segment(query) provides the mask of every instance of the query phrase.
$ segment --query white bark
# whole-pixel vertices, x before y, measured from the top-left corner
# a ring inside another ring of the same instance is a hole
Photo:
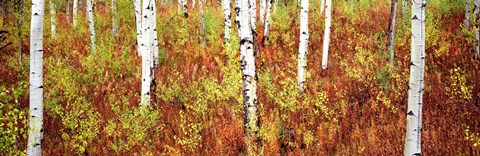
[[[95,35],[94,22],[93,5],[94,7],[93,0],[87,0],[87,7],[88,19],[90,32],[91,46],[92,51],[95,52],[96,48],[95,43]]]
[[[51,29],[51,33],[52,37],[55,37],[56,33],[56,24],[55,26],[56,20],[56,12],[54,6],[53,0],[49,0],[50,14]]]
[[[394,62],[395,53],[394,55],[395,30],[395,26],[396,14],[397,0],[392,0],[391,9],[390,19],[389,24],[388,43],[387,46],[390,56],[389,62],[392,66]]]
[[[263,41],[268,40],[269,34],[271,17],[272,7],[272,1],[274,0],[266,0],[268,1],[267,5],[267,9],[265,22],[264,31],[264,38],[262,39]]]
[[[116,1],[115,0],[111,0],[112,12],[113,13],[112,18],[112,31],[113,35],[116,35],[118,32],[117,17],[118,16],[117,11]]]
[[[406,11],[407,9],[407,1],[409,0],[402,0],[402,15],[404,20],[407,19]]]
[[[248,0],[250,5],[250,15],[251,23],[254,23],[252,24],[251,25],[254,36],[256,35],[256,24],[255,26],[256,20],[256,12],[257,14],[256,0]]]
[[[140,48],[141,48],[142,42],[141,44],[142,39],[141,35],[142,27],[141,22],[142,18],[141,5],[141,0],[135,0],[133,1],[134,5],[134,10],[136,26],[137,41],[138,51],[138,56],[141,56],[142,52]]]
[[[140,49],[142,54],[142,77],[141,100],[141,104],[145,106],[149,106],[151,97],[150,89],[152,85],[153,75],[152,70],[154,66],[154,59],[153,57],[155,44],[154,43],[154,32],[155,34],[154,21],[155,15],[154,8],[155,0],[143,0],[142,5],[142,17],[143,17],[141,22],[142,26],[141,37],[141,42],[140,40],[141,45]]]
[[[73,21],[74,29],[77,25],[77,21],[78,15],[77,11],[78,13],[78,0],[74,0],[73,5],[73,14],[72,12],[73,16]]]
[[[470,8],[470,0],[467,0],[466,3],[465,19],[465,28],[468,29],[469,27],[469,22]]]
[[[30,35],[30,98],[30,102],[29,131],[28,140],[27,155],[32,156],[38,156],[42,155],[42,150],[41,145],[43,137],[43,72],[43,39],[44,17],[44,0],[32,0],[32,11]]]
[[[223,5],[224,22],[224,43],[229,43],[230,38],[231,26],[231,9],[230,5],[231,1],[229,0],[223,0]]]
[[[70,5],[69,1],[67,1],[66,6],[66,23],[68,24],[70,21],[69,22],[70,18]]]
[[[300,22],[300,41],[299,45],[298,64],[298,74],[297,83],[299,90],[300,93],[303,93],[305,88],[305,83],[306,79],[305,76],[307,65],[308,44],[309,40],[308,21],[308,14],[309,0],[301,0]]]
[[[326,4],[325,9],[326,7],[325,25],[325,29],[323,47],[322,65],[322,69],[327,69],[328,65],[327,66],[328,61],[328,57],[330,38],[330,31],[331,23],[332,15],[331,17],[332,9],[332,0],[326,0]]]
[[[404,155],[422,155],[421,148],[422,115],[422,111],[424,82],[425,56],[425,10],[426,0],[412,0],[412,20],[411,55],[410,74],[409,83],[408,98],[407,121],[405,143],[405,148]]]
[[[188,18],[188,14],[187,1],[185,0],[180,0],[182,8],[183,8],[184,17],[187,18]]]
[[[242,16],[241,18],[240,10],[241,12],[240,8],[242,7],[240,2],[242,1],[240,0],[235,0],[235,12],[236,16],[235,17],[235,21],[234,21],[237,26],[239,40],[241,40],[241,34],[240,23]],[[240,57],[242,57],[242,52],[241,55]]]
[[[476,36],[475,45],[476,45],[475,48],[477,53],[477,57],[480,57],[480,45],[479,40],[480,42],[479,29],[480,29],[478,21],[479,21],[479,0],[475,0],[475,4],[474,11],[475,19],[474,17],[475,21],[475,38]]]
[[[267,4],[267,0],[260,0],[260,21],[262,25],[265,23],[265,15]]]
[[[323,14],[325,7],[325,0],[321,0],[320,11],[321,14]]]
[[[193,0],[192,3],[192,8],[195,8],[196,0]]]
[[[202,24],[202,35],[203,45],[206,46],[206,35],[205,24],[204,13],[203,6],[203,2],[204,1],[200,0],[200,8],[201,12]]]
[[[252,19],[253,13],[251,8],[253,7],[252,2],[248,0],[240,0],[240,16],[242,17],[240,20],[240,32],[241,42],[240,40],[241,64],[243,88],[242,92],[243,94],[243,101],[245,109],[245,133],[252,139],[258,131],[258,125],[257,106],[258,102],[256,92],[257,85],[256,84],[256,77],[254,51],[254,32],[252,31],[255,23]]]
[[[155,68],[157,67],[159,62],[158,43],[158,35],[157,31],[156,14],[156,3],[153,3],[152,5],[153,10],[151,12],[152,16],[151,23],[153,30],[153,63],[153,67],[151,68]],[[154,74],[152,74],[152,77],[154,77]]]

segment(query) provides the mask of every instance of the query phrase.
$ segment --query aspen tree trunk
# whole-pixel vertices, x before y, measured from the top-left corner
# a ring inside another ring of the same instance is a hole
[[[111,0],[112,11],[113,15],[112,22],[112,32],[114,36],[118,33],[117,17],[118,16],[117,11],[116,2],[115,0]]]
[[[468,29],[469,27],[469,22],[470,8],[470,0],[468,0],[466,1],[466,5],[465,20],[465,28]]]
[[[327,66],[328,60],[329,45],[330,39],[330,33],[331,21],[332,15],[331,17],[332,9],[332,0],[326,0],[326,4],[325,9],[326,7],[325,27],[324,39],[323,46],[322,66],[322,69],[327,69],[328,65]]]
[[[407,1],[409,0],[402,0],[402,15],[404,20],[408,19],[407,18],[406,12],[407,8]]]
[[[254,7],[251,1],[247,0],[240,0],[240,6],[236,6],[240,9],[240,37],[241,66],[242,74],[242,84],[243,101],[245,110],[244,123],[245,133],[247,141],[248,151],[255,152],[258,144],[256,143],[257,139],[257,134],[259,131],[259,125],[257,113],[257,108],[258,102],[256,92],[257,85],[256,84],[255,58],[254,55],[254,32],[252,31],[255,23],[251,16],[253,16],[251,7]]]
[[[477,53],[477,57],[479,57],[480,59],[480,45],[479,40],[480,42],[479,29],[480,29],[479,24],[478,22],[480,17],[479,14],[479,0],[475,0],[475,6],[474,11],[475,19],[474,17],[475,21],[475,36],[476,38],[475,43],[476,47],[475,48]]]
[[[241,40],[241,35],[240,22],[242,17],[240,13],[241,10],[240,10],[242,6],[241,5],[241,0],[235,0],[235,12],[236,16],[235,17],[235,21],[234,21],[237,26],[239,40]],[[241,52],[240,54],[240,58],[244,57],[243,56]]]
[[[256,20],[257,9],[256,4],[256,0],[249,0],[250,8],[250,16],[251,22],[252,24],[251,25],[254,37],[255,40],[256,30],[256,24],[255,26]]]
[[[42,145],[41,145],[43,137],[43,72],[43,39],[44,17],[44,0],[32,0],[32,12],[30,32],[30,99],[30,110],[28,144],[27,151],[27,155],[32,156],[38,156],[42,155]]]
[[[408,98],[407,121],[405,143],[405,148],[404,155],[422,155],[421,148],[422,115],[423,94],[424,84],[425,55],[425,12],[426,0],[412,0],[412,22],[411,53],[410,74],[409,83]]]
[[[321,0],[320,11],[321,14],[323,14],[325,7],[325,0]]]
[[[151,97],[150,90],[152,85],[153,75],[152,69],[153,67],[153,51],[154,45],[153,40],[154,34],[153,36],[154,30],[153,19],[155,16],[153,9],[155,4],[154,0],[143,0],[142,5],[142,21],[141,42],[140,40],[141,45],[140,49],[142,53],[142,77],[141,100],[141,105],[145,106],[149,106]]]
[[[389,53],[390,57],[389,61],[390,65],[393,65],[395,56],[394,50],[395,36],[395,26],[396,14],[397,0],[392,0],[391,9],[391,11],[389,23],[388,40],[387,46]]]
[[[196,0],[193,0],[192,3],[192,8],[195,8]]]
[[[93,0],[87,0],[87,7],[88,19],[90,32],[91,46],[92,51],[96,52],[95,51],[96,47],[95,46],[95,36],[94,21],[93,6],[94,8]]]
[[[203,45],[206,46],[206,39],[205,24],[204,14],[203,5],[203,0],[200,0],[200,7],[202,19],[202,35]]]
[[[56,19],[56,12],[54,7],[54,3],[53,0],[49,0],[50,14],[51,29],[51,33],[52,37],[55,37],[56,33],[56,25],[55,27]]]
[[[223,0],[223,4],[224,22],[224,42],[225,44],[230,43],[229,40],[230,40],[231,24],[231,13],[230,0]]]
[[[305,76],[307,65],[308,44],[309,35],[308,26],[308,13],[309,1],[307,0],[301,0],[300,22],[300,41],[299,45],[298,64],[298,74],[297,83],[299,90],[300,93],[303,93],[305,89],[305,83],[306,79]]]
[[[72,12],[73,16],[73,25],[75,29],[77,25],[78,11],[78,0],[74,0],[73,5],[73,14]]]
[[[153,30],[153,63],[153,67],[151,68],[155,68],[157,67],[159,62],[158,43],[158,35],[157,31],[156,14],[156,3],[153,3],[152,5],[153,11],[151,11],[152,16],[151,23]],[[154,76],[153,72],[152,74],[153,80],[155,79]]]
[[[268,0],[260,0],[260,21],[262,25],[265,23],[265,14],[267,2],[266,1]]]
[[[186,0],[180,0],[182,8],[183,8],[184,16],[186,18],[188,18],[188,9],[187,11],[188,7],[187,9],[187,4]]]
[[[141,34],[142,28],[142,24],[141,19],[142,21],[142,15],[141,8],[142,8],[141,4],[141,0],[135,0],[133,1],[134,5],[134,10],[136,26],[137,42],[138,52],[138,56],[141,56],[142,52],[141,48],[142,46],[142,42],[141,44],[142,38]]]
[[[70,4],[68,0],[67,0],[66,7],[66,23],[69,24],[70,20]]]
[[[262,40],[262,43],[264,43],[264,41],[268,40],[270,27],[271,15],[272,10],[272,6],[273,0],[266,0],[268,1],[267,5],[267,9],[265,22],[264,31],[264,36]]]

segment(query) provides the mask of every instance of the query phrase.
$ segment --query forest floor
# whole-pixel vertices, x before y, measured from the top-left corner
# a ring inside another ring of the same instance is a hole
[[[175,4],[157,4],[157,30],[159,39],[160,65],[155,70],[156,84],[151,109],[143,109],[139,106],[141,81],[141,59],[137,52],[133,4],[129,1],[118,1],[118,12],[119,34],[112,35],[112,13],[107,0],[99,0],[95,6],[95,28],[97,35],[97,51],[91,51],[88,25],[85,15],[85,6],[81,5],[77,28],[65,20],[65,3],[57,12],[57,35],[53,38],[50,32],[50,17],[45,17],[44,46],[44,101],[45,113],[43,149],[45,155],[246,155],[246,146],[243,134],[243,112],[237,30],[233,28],[231,44],[223,44],[223,12],[217,1],[206,1],[205,8],[207,46],[202,45],[201,16],[198,4],[193,8],[189,5],[189,16],[186,20]],[[320,2],[310,1],[309,23],[310,39],[308,49],[308,69],[305,95],[298,94],[296,83],[297,60],[299,37],[299,9],[295,2],[279,2],[272,14],[271,36],[264,45],[259,44],[259,49],[256,55],[256,68],[258,75],[258,95],[261,126],[259,134],[264,155],[278,155],[284,152],[289,155],[402,155],[404,142],[410,58],[410,8],[404,16],[399,8],[397,14],[395,50],[396,54],[395,66],[389,66],[386,48],[388,20],[391,3],[384,0],[356,1],[352,8],[350,2],[334,2],[328,70],[321,71],[324,25],[324,18],[320,11]],[[427,4],[425,89],[423,96],[423,112],[422,149],[425,155],[480,155],[480,60],[475,58],[473,28],[467,29],[462,25],[465,17],[464,3],[441,0]],[[11,32],[7,39],[14,44],[0,52],[0,122],[0,134],[6,139],[0,140],[0,155],[15,155],[24,152],[26,147],[26,127],[29,102],[28,72],[29,68],[29,19],[24,19],[21,44],[24,54],[19,62],[17,18],[21,15],[16,13],[1,15],[0,28]],[[264,27],[257,23],[258,32],[257,41],[261,41]],[[26,15],[30,15],[28,6],[24,6]]]

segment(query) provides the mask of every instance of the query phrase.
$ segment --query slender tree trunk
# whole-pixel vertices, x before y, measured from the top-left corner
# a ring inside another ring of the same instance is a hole
[[[192,3],[192,8],[195,8],[196,0],[193,0]]]
[[[325,7],[325,0],[320,0],[321,2],[320,9],[320,13],[323,14]]]
[[[118,31],[117,16],[118,16],[117,11],[116,1],[115,0],[111,0],[112,11],[113,15],[112,22],[112,32],[114,36],[118,33]]]
[[[43,117],[43,39],[44,17],[44,0],[32,0],[32,11],[30,35],[30,100],[30,111],[28,143],[27,151],[27,155],[32,156],[38,156],[42,155],[43,125],[44,118]]]
[[[66,23],[69,24],[70,20],[70,4],[68,0],[67,0],[66,7]]]
[[[395,35],[395,26],[396,14],[397,0],[392,0],[391,9],[391,11],[389,23],[388,40],[387,46],[390,56],[389,62],[391,66],[392,64],[393,66],[395,55],[394,51]]]
[[[263,36],[262,43],[264,43],[267,39],[268,41],[270,26],[271,16],[273,0],[266,0],[268,1],[267,5],[267,9],[265,22],[264,31],[264,38]]]
[[[50,14],[51,30],[51,34],[53,38],[55,37],[56,33],[56,25],[55,27],[56,19],[56,12],[54,6],[55,8],[54,4],[56,4],[52,1],[54,0],[49,0]]]
[[[224,22],[224,42],[225,44],[230,43],[229,41],[230,39],[231,25],[231,9],[230,0],[223,0],[223,4]]]
[[[300,41],[299,45],[298,64],[298,76],[297,81],[300,94],[301,93],[303,93],[305,89],[305,82],[306,80],[305,75],[307,67],[307,60],[309,36],[308,25],[308,13],[309,1],[307,0],[301,0],[300,22]]]
[[[256,32],[256,27],[255,22],[256,24],[256,19],[257,11],[256,0],[249,0],[250,8],[250,15],[251,23],[254,23],[252,24],[251,24],[254,37],[255,40]]]
[[[329,45],[330,39],[330,31],[331,23],[332,15],[331,17],[332,9],[332,0],[326,0],[326,10],[325,25],[325,29],[323,47],[322,65],[322,69],[327,69],[328,65],[327,66],[328,60]]]
[[[241,61],[242,78],[243,86],[242,84],[243,101],[245,110],[244,124],[247,143],[247,151],[254,153],[258,150],[257,135],[259,131],[259,125],[257,111],[258,100],[257,99],[256,90],[257,86],[256,81],[255,60],[254,53],[254,32],[251,30],[254,30],[254,22],[252,12],[252,2],[248,0],[240,0],[240,15],[241,17],[239,26],[241,34],[240,35],[241,39],[240,43]]]
[[[260,0],[260,21],[262,25],[265,23],[265,15],[267,4],[267,0]]]
[[[235,15],[236,13],[235,19],[234,21],[237,27],[239,40],[241,40],[241,35],[240,22],[242,17],[241,16],[240,11],[242,10],[240,10],[242,6],[241,5],[241,0],[235,0]],[[242,57],[242,52],[241,55],[240,57]]]
[[[75,29],[77,25],[78,12],[77,14],[78,10],[78,2],[79,4],[78,0],[74,0],[73,5],[73,14],[72,12],[73,16],[73,25]]]
[[[402,15],[404,20],[408,19],[407,18],[406,9],[407,11],[407,1],[409,0],[402,0]]]
[[[202,35],[203,45],[206,46],[206,37],[205,22],[204,15],[203,4],[203,0],[200,0],[200,8],[201,12],[202,24]]]
[[[153,10],[154,11],[151,11],[152,16],[151,23],[153,30],[153,63],[153,67],[151,68],[155,68],[157,67],[159,63],[158,42],[158,35],[157,31],[156,14],[156,3],[154,2],[152,6]],[[155,79],[153,72],[152,74],[153,80]]]
[[[88,19],[90,32],[91,46],[92,51],[95,52],[96,48],[95,43],[95,37],[94,20],[94,16],[93,12],[94,6],[93,0],[87,0],[87,7]]]
[[[465,20],[465,28],[468,29],[469,27],[469,22],[470,8],[470,0],[468,0],[466,1],[466,5]]]
[[[154,59],[153,57],[155,44],[154,43],[154,33],[156,32],[154,26],[154,19],[156,16],[154,11],[154,7],[155,1],[153,0],[143,0],[142,5],[142,21],[141,42],[141,47],[140,49],[142,53],[142,77],[141,100],[141,104],[144,106],[149,106],[151,97],[151,91],[153,76]]]
[[[422,115],[423,94],[424,86],[425,53],[425,12],[426,0],[412,0],[412,16],[413,14],[412,23],[411,52],[410,75],[409,82],[408,99],[407,120],[405,144],[405,148],[404,155],[422,155],[421,148]]]
[[[479,24],[478,22],[480,17],[479,14],[479,0],[475,0],[475,6],[474,11],[475,19],[474,17],[475,21],[475,36],[476,38],[475,43],[476,47],[475,48],[477,53],[477,57],[479,57],[480,59],[480,45],[479,40],[480,42],[479,29],[480,29]]]
[[[138,56],[141,56],[142,52],[141,48],[142,46],[142,42],[141,44],[142,38],[141,34],[142,28],[142,19],[141,4],[141,0],[135,0],[133,1],[134,5],[134,10],[136,26],[137,42],[138,52]]]
[[[184,17],[187,18],[188,18],[188,11],[187,4],[186,0],[180,0],[182,8],[183,8]]]
[[[19,0],[18,3],[18,9],[20,16],[19,14],[18,23],[18,33],[19,42],[18,40],[19,50],[19,63],[23,62],[22,61],[23,46],[22,45],[22,34],[23,18],[24,14],[23,7],[24,3],[23,0]]]

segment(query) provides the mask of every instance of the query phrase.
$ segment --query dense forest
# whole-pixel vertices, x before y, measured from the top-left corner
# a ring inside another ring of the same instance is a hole
[[[176,0],[0,0],[0,155],[431,155],[480,155],[480,30],[479,0]]]

